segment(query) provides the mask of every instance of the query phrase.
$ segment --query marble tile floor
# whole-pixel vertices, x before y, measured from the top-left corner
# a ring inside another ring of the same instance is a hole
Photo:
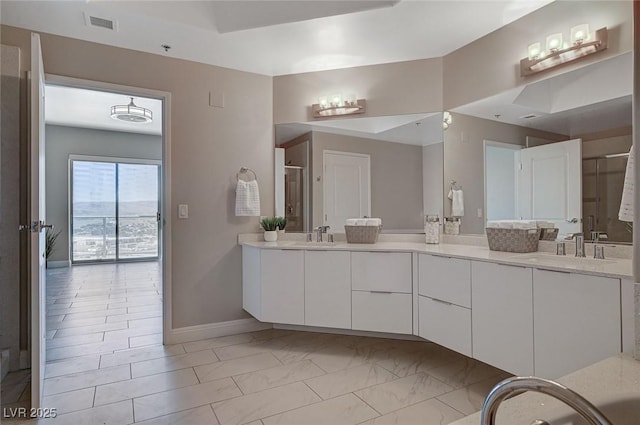
[[[58,327],[49,341],[62,340],[54,349],[55,358],[47,362],[44,406],[58,409],[58,418],[20,423],[129,425],[133,424],[158,425],[258,425],[425,424],[430,425],[447,424],[480,409],[482,401],[493,385],[509,375],[502,371],[429,342],[399,340],[272,329],[168,346],[155,337],[161,328],[159,323],[154,332],[152,323],[130,327],[130,322],[158,317],[141,318],[138,313],[161,311],[139,304],[121,307],[128,302],[127,290],[156,291],[155,299],[161,304],[157,269],[129,263],[117,270],[78,274],[60,272],[50,277],[49,306],[61,304],[55,313],[69,314],[85,312],[119,310],[114,316],[105,315],[103,325],[80,322],[95,319],[94,315],[72,317],[86,332],[59,337],[58,331],[77,327]],[[108,317],[131,316],[110,322],[126,324],[123,328],[106,328]],[[110,283],[108,292],[93,280],[90,275]],[[104,336],[101,340],[88,336],[96,333]],[[95,309],[85,309],[86,305],[98,305]],[[110,308],[111,300],[119,306]]]

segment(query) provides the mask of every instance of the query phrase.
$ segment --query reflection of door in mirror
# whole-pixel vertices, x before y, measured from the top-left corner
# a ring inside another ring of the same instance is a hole
[[[582,215],[581,184],[582,173],[581,168],[581,138],[519,150],[520,170],[518,181],[518,214],[521,218],[553,222],[561,235],[582,232],[582,224],[580,219]]]
[[[324,201],[324,225],[328,225],[333,232],[342,233],[344,229],[345,219],[371,216],[370,155],[345,152],[331,151],[323,151],[324,173],[323,195]]]

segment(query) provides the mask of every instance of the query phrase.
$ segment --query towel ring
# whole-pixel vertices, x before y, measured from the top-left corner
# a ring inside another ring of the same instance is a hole
[[[462,188],[462,186],[458,186],[456,181],[455,180],[451,180],[450,185],[450,189],[455,190],[461,190]]]
[[[241,167],[239,172],[236,175],[237,180],[241,180],[241,175],[247,175],[250,173],[254,174],[253,175],[253,180],[257,180],[257,175],[254,170],[251,169],[246,167]],[[253,181],[248,178],[248,179],[244,181]]]

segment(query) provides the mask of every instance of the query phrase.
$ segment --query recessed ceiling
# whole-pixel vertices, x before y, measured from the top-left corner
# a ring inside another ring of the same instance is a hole
[[[349,118],[345,119],[281,124],[276,124],[276,145],[279,145],[311,131],[325,133],[335,134],[389,142],[424,146],[436,143],[442,142],[443,138],[442,119],[442,112],[432,113],[400,115],[362,118]]]
[[[570,137],[632,125],[632,119],[633,61],[632,53],[627,53],[562,74],[533,83],[478,101],[452,109],[452,111],[481,118],[538,129],[565,135]]]
[[[46,85],[45,90],[45,120],[46,124],[124,132],[157,135],[162,135],[162,104],[161,100],[138,97],[134,97],[135,105],[152,110],[154,120],[150,123],[134,123],[117,120],[110,117],[110,107],[116,105],[128,104],[130,100],[129,95],[52,85]]]
[[[240,0],[231,2],[199,1],[31,1],[3,0],[1,20],[3,24],[121,47],[268,75],[280,75],[429,58],[443,56],[551,2],[547,0],[460,1],[402,1],[392,6],[395,1],[271,1],[249,2]],[[117,21],[117,31],[86,26],[84,14]],[[167,44],[172,47],[166,54],[161,44]]]

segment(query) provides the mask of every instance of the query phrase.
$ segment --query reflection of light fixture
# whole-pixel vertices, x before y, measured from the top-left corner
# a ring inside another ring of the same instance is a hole
[[[521,76],[527,76],[561,65],[598,52],[604,50],[608,47],[608,36],[606,27],[599,29],[595,33],[593,38],[589,32],[589,26],[584,24],[573,27],[571,30],[571,46],[563,45],[562,41],[563,37],[562,33],[549,35],[546,39],[546,46],[547,52],[540,52],[540,43],[534,43],[528,46],[528,56],[520,61]]]
[[[111,107],[111,118],[133,123],[150,123],[153,119],[152,110],[135,105],[132,96],[129,105],[115,105]]]
[[[444,112],[443,113],[443,129],[446,130],[447,130],[452,123],[452,117],[450,113],[451,112],[446,111]]]
[[[343,96],[340,94],[336,94],[329,96],[320,96],[317,104],[312,105],[313,118],[322,118],[347,115],[358,114],[364,113],[366,109],[366,101],[363,99],[357,99],[354,94]]]

